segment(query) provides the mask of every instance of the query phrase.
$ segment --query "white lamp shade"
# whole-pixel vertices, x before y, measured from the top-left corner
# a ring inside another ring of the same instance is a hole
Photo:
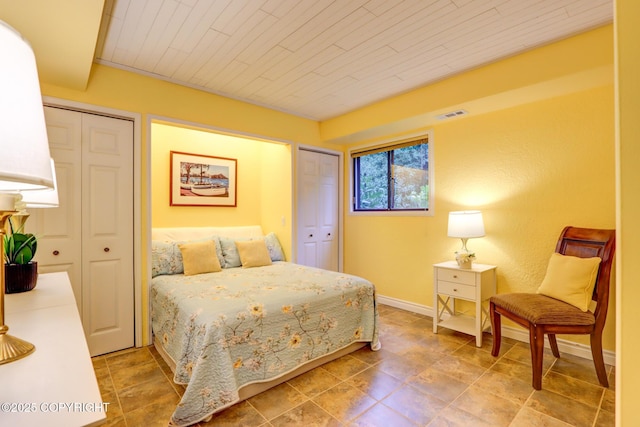
[[[448,228],[448,237],[465,238],[476,238],[485,236],[484,224],[482,214],[480,211],[474,210],[476,211],[455,211],[449,213]]]
[[[24,203],[26,208],[51,208],[58,207],[59,203],[57,187],[57,183],[54,160],[51,158],[51,167],[53,175],[54,188],[50,189],[49,188],[38,190],[28,191],[22,192],[22,203]]]
[[[0,192],[30,190],[54,187],[53,175],[42,102],[35,57],[29,44],[12,28],[1,20],[0,23]]]

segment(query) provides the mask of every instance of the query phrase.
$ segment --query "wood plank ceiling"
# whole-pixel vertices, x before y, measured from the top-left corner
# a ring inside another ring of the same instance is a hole
[[[613,22],[613,0],[107,0],[96,51],[96,62],[148,75],[187,86],[317,120],[324,120],[479,66]]]

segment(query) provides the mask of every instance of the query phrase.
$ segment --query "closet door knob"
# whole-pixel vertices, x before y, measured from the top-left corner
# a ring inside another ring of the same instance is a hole
[[[55,250],[52,252],[54,256],[60,255],[58,254],[61,253],[57,250]]]
[[[109,247],[105,247],[103,250],[105,251],[103,252],[109,252],[110,250],[110,248]]]

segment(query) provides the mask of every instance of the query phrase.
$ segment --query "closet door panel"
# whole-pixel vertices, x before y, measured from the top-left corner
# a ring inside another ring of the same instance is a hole
[[[337,271],[339,267],[338,234],[339,214],[338,202],[339,192],[338,186],[339,176],[339,156],[304,150],[298,150],[298,178],[297,201],[298,205],[297,224],[298,237],[297,262],[301,264]]]
[[[81,162],[82,113],[48,107],[44,107],[51,156],[54,158],[58,188],[59,207],[43,209],[28,209],[30,215],[25,228],[38,236],[38,248],[35,259],[38,263],[38,272],[44,273],[65,271],[69,275],[79,312],[82,310],[82,276],[80,260],[82,256],[81,215],[81,181],[82,177]]]
[[[133,124],[128,121],[92,115],[83,118],[83,223],[82,227],[83,245],[83,278],[85,282],[85,292],[83,299],[85,330],[91,353],[98,354],[133,346],[134,342],[133,259],[133,189],[132,146]]]
[[[339,157],[331,155],[324,154],[319,157],[320,166],[319,170],[320,174],[319,176],[318,203],[320,208],[318,211],[320,233],[318,237],[320,248],[320,252],[319,267],[331,270],[338,271],[338,241],[337,237],[338,229],[338,189]]]
[[[318,187],[318,153],[306,151],[300,151],[298,159],[299,168],[298,177],[298,256],[296,261],[300,264],[304,265],[315,266],[316,264],[318,249],[318,235],[319,231],[318,222],[318,201],[317,197]]]

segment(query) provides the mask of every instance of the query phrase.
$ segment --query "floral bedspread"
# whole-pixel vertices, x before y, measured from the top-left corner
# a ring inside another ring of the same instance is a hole
[[[222,409],[239,401],[238,388],[251,383],[272,380],[289,372],[309,361],[341,349],[354,342],[370,342],[373,350],[379,349],[374,285],[360,277],[283,262],[276,262],[269,266],[252,268],[230,268],[217,272],[192,276],[166,275],[153,278],[150,292],[154,340],[160,340],[165,351],[176,363],[175,382],[186,385],[186,390],[171,419],[172,425],[183,426],[195,423]]]

